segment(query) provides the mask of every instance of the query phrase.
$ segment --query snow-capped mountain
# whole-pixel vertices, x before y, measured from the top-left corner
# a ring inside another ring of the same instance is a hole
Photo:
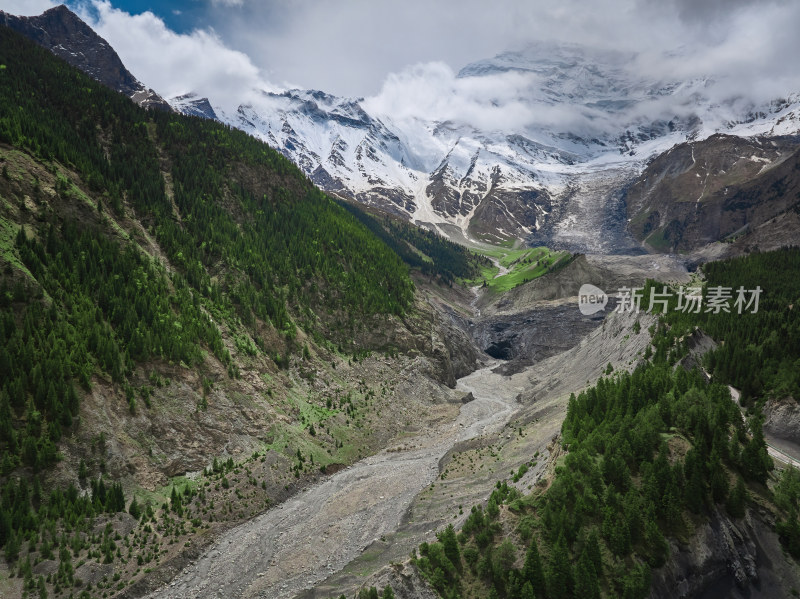
[[[141,105],[222,121],[259,137],[294,161],[325,190],[396,214],[459,240],[502,242],[519,240],[577,251],[641,251],[644,236],[659,243],[647,247],[679,247],[664,242],[678,239],[675,221],[690,223],[702,213],[668,209],[671,195],[646,178],[655,172],[681,175],[680,188],[693,197],[710,197],[702,182],[736,180],[754,173],[740,165],[758,160],[759,176],[785,162],[800,130],[800,94],[760,104],[720,93],[722,87],[711,76],[669,81],[647,76],[634,54],[589,49],[578,45],[539,43],[465,66],[458,74],[435,68],[422,74],[433,91],[417,97],[419,81],[397,78],[394,87],[371,99],[342,98],[314,90],[289,90],[278,94],[255,90],[238,107],[223,107],[214,100],[186,94],[165,101],[127,71],[113,48],[63,5],[35,17],[17,17],[0,12],[0,23],[10,26]],[[791,136],[777,141],[778,151],[738,156],[737,151],[769,146],[717,142],[716,133],[745,138]],[[696,165],[719,163],[728,176],[722,178]],[[648,165],[661,155],[666,157],[648,171]],[[678,144],[689,144],[680,151],[666,154]],[[714,232],[689,239],[714,238]]]
[[[800,128],[800,96],[755,107],[738,99],[713,99],[714,80],[705,77],[685,82],[650,80],[633,74],[627,67],[635,58],[623,53],[595,52],[579,46],[535,44],[520,52],[510,52],[468,65],[457,74],[457,84],[489,87],[512,80],[511,92],[498,99],[484,96],[472,101],[489,109],[515,111],[521,115],[516,126],[480,129],[459,118],[394,117],[369,100],[336,97],[320,91],[291,90],[280,93],[263,92],[231,111],[189,94],[170,100],[174,110],[220,120],[261,138],[298,164],[314,181],[329,192],[398,214],[420,224],[435,228],[453,238],[500,242],[519,239],[582,251],[612,251],[636,249],[640,244],[627,234],[623,191],[642,171],[649,160],[681,142],[703,140],[718,132],[741,136],[795,134]]]

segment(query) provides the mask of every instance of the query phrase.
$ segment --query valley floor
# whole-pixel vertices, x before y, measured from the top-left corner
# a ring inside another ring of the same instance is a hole
[[[376,455],[362,460],[309,488],[278,507],[224,534],[201,558],[167,586],[149,596],[153,598],[168,597],[290,597],[339,571],[386,535],[396,534],[411,503],[438,478],[440,461],[455,444],[502,430],[516,408],[515,397],[521,390],[511,378],[492,373],[493,363],[460,380],[458,387],[476,398],[463,406],[456,421],[402,441]],[[411,526],[406,521],[400,543],[404,554],[433,533],[428,524]]]
[[[398,439],[384,451],[364,459],[310,487],[279,506],[223,534],[196,562],[186,567],[172,582],[149,595],[148,599],[203,597],[252,597],[322,599],[355,593],[360,586],[372,584],[384,567],[405,561],[412,550],[449,522],[459,525],[472,505],[484,501],[498,480],[506,479],[512,471],[536,457],[535,465],[516,483],[520,490],[530,489],[551,472],[558,452],[552,455],[570,392],[579,390],[598,377],[610,361],[617,368],[632,367],[650,339],[644,326],[641,334],[631,334],[633,319],[614,315],[583,338],[576,347],[532,365],[511,376],[502,375],[495,360],[459,380],[457,389],[475,398],[462,406],[456,419]]]

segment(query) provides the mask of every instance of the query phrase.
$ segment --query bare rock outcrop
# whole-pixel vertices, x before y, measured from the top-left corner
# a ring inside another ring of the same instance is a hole
[[[438,595],[419,574],[418,570],[407,562],[402,564],[395,564],[385,567],[369,580],[368,585],[381,589],[390,586],[394,593],[396,599],[438,599]]]
[[[787,589],[800,587],[800,568],[782,549],[769,514],[750,509],[743,519],[733,519],[724,510],[714,507],[709,520],[699,526],[687,545],[671,540],[671,554],[665,566],[653,571],[650,599],[673,599],[684,598],[710,599],[714,597],[745,598],[755,599],[786,596]]]

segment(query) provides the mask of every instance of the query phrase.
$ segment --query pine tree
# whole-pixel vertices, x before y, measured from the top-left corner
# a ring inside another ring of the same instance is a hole
[[[537,597],[541,597],[544,595],[539,595],[535,594],[532,584],[529,582],[525,582],[522,588],[520,595],[520,599],[537,599]]]
[[[553,599],[568,599],[573,596],[574,582],[574,578],[568,550],[566,544],[563,533],[559,538],[551,554],[547,577],[547,589],[549,596]]]
[[[130,515],[138,520],[141,516],[141,510],[139,505],[135,496],[134,496],[130,504],[128,511]]]
[[[455,532],[452,524],[450,524],[439,534],[439,539],[443,546],[445,554],[452,564],[460,571],[461,569],[461,557]]]
[[[575,573],[575,596],[584,599],[599,599],[600,595],[600,591],[597,573],[587,550],[584,549],[578,562]]]
[[[598,576],[601,576],[603,571],[602,558],[599,542],[599,536],[597,530],[594,528],[587,538],[584,551],[587,553]]]
[[[779,522],[776,527],[781,542],[787,551],[795,558],[800,558],[800,523],[798,520],[796,511],[793,510],[788,516],[787,520]]]
[[[21,546],[21,539],[12,528],[7,537],[5,545],[5,558],[8,563],[12,563],[17,560]]]
[[[655,568],[662,566],[666,559],[669,548],[668,544],[663,534],[654,520],[650,519],[645,523],[644,541],[648,551],[648,563]]]
[[[734,488],[731,492],[726,503],[726,508],[730,515],[735,518],[739,518],[743,517],[745,513],[746,491],[744,481],[740,475]]]
[[[538,597],[544,597],[546,593],[544,573],[538,548],[535,538],[533,538],[526,553],[525,559],[522,572],[523,579],[531,585]]]
[[[729,489],[729,482],[727,473],[720,462],[719,464],[711,469],[710,482],[711,491],[714,502],[719,503],[723,503],[727,497]]]

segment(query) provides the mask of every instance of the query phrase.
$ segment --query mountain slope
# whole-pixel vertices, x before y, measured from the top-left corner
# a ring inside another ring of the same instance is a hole
[[[702,141],[682,144],[657,157],[625,193],[631,233],[657,251],[681,251],[698,249],[706,244],[746,233],[779,214],[798,207],[800,200],[800,182],[798,178],[800,151],[796,137],[748,138],[716,135]]]
[[[636,183],[649,162],[677,144],[702,141],[718,133],[739,137],[795,135],[800,127],[797,95],[758,106],[739,98],[715,99],[713,77],[684,81],[664,81],[635,74],[629,66],[634,57],[620,52],[601,52],[577,45],[536,43],[520,51],[509,52],[465,66],[455,80],[480,88],[515,76],[518,98],[458,98],[482,114],[515,115],[516,124],[476,126],[456,117],[397,117],[373,99],[340,98],[317,90],[292,90],[276,93],[255,90],[251,100],[232,109],[189,93],[168,100],[175,112],[219,121],[243,130],[273,146],[300,167],[312,181],[326,191],[390,213],[462,242],[510,243],[518,241],[581,252],[620,253],[641,252],[641,230],[626,230],[626,218],[637,219],[639,213],[625,215],[625,188]],[[129,74],[111,47],[63,5],[31,19],[3,14],[3,20],[99,80],[145,104],[165,108],[166,104]],[[646,244],[648,249],[666,249],[669,243]]]
[[[513,434],[492,438],[491,462],[512,455],[518,466],[496,470],[501,475],[490,495],[455,517],[461,527],[448,526],[413,553],[410,563],[442,597],[538,597],[549,599],[580,597],[789,597],[800,582],[800,523],[798,519],[798,473],[790,463],[779,471],[768,452],[759,407],[766,399],[784,398],[785,406],[793,406],[800,390],[796,361],[800,353],[800,315],[786,308],[800,292],[795,274],[800,266],[800,249],[785,249],[704,265],[704,298],[716,286],[750,289],[764,286],[759,310],[695,314],[678,310],[675,289],[663,314],[615,313],[595,333],[625,336],[620,348],[636,358],[608,364],[598,381],[577,394],[558,384],[558,377],[532,377],[521,399],[527,407],[516,417],[520,427]],[[542,452],[541,436],[535,433],[546,413],[546,397],[552,393],[568,406],[561,430]],[[596,337],[553,359],[559,365],[576,353],[585,360],[602,341]],[[455,478],[468,448],[440,466],[441,480]],[[413,597],[402,582],[413,580],[405,573],[388,578],[401,597]],[[662,285],[649,280],[643,296]],[[632,341],[642,334],[646,341],[642,346]]]
[[[113,48],[78,17],[62,4],[34,17],[19,17],[0,11],[0,23],[24,35],[62,59],[85,72],[104,85],[125,95],[141,106],[160,110],[171,111],[170,105],[154,91],[148,88],[134,77],[125,67]]]
[[[509,134],[500,129],[480,128],[455,121],[418,118],[397,119],[371,100],[339,98],[319,91],[291,90],[278,94],[265,92],[231,112],[215,106],[216,117],[265,141],[294,161],[323,189],[434,228],[456,240],[476,239],[495,243],[521,240],[577,251],[623,252],[642,251],[626,229],[623,190],[636,180],[649,161],[679,143],[703,140],[719,132],[744,138],[756,135],[779,136],[798,132],[798,97],[755,106],[734,98],[721,104],[707,93],[714,81],[706,79],[684,82],[650,80],[631,73],[628,64],[633,57],[619,53],[599,53],[580,46],[536,44],[520,52],[510,52],[466,66],[457,77],[475,85],[511,74],[525,79],[524,96],[505,108],[511,112],[523,111],[530,116]],[[194,104],[208,101],[190,96],[170,101],[176,110],[194,114]],[[488,101],[474,108],[489,112],[498,108]]]
[[[129,581],[178,564],[220,530],[251,517],[298,490],[305,481],[383,447],[394,436],[455,410],[461,396],[447,388],[476,358],[470,344],[417,294],[402,260],[346,210],[317,190],[293,164],[263,143],[218,123],[140,108],[9,29],[0,26],[0,287],[0,540],[6,560],[0,561],[0,592],[5,596],[70,589],[93,597],[121,592]]]

